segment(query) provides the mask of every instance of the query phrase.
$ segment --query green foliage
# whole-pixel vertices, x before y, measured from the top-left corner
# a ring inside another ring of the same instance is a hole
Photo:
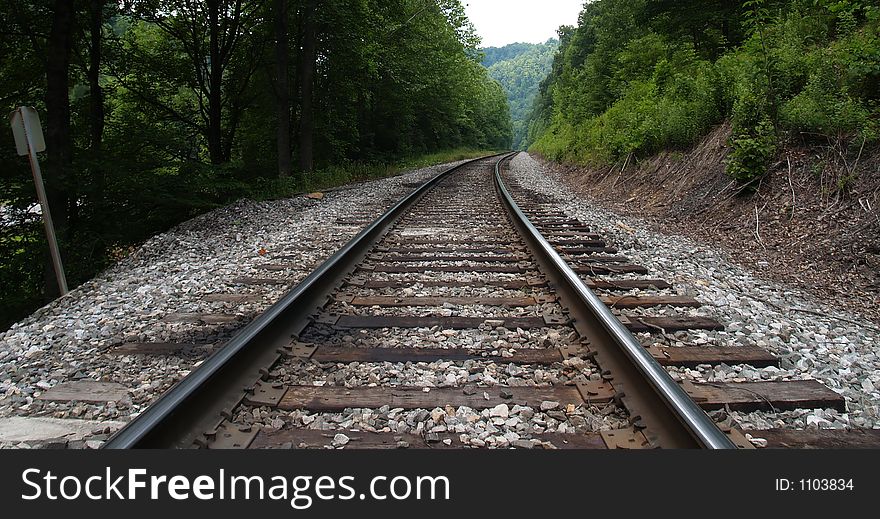
[[[766,25],[772,21],[771,15],[765,0],[746,0],[742,2],[742,12],[744,25],[753,32],[760,32]]]
[[[494,150],[465,148],[447,149],[424,155],[403,158],[391,164],[380,162],[371,163],[351,162],[330,166],[317,170],[307,177],[300,179],[292,178],[261,178],[249,186],[246,197],[257,200],[278,199],[302,193],[325,190],[351,183],[386,177],[405,170],[416,169],[438,164],[490,155]]]
[[[544,44],[516,43],[509,44],[502,47],[486,47],[480,49],[483,55],[482,63],[486,68],[490,68],[495,64],[499,62],[515,60],[522,55],[534,51],[536,47],[552,45],[551,40]]]
[[[33,269],[32,264],[41,264],[44,259],[40,253],[43,244],[41,227],[38,222],[14,227],[0,225],[0,283],[3,287],[3,292],[0,298],[0,328],[4,328],[13,322],[14,316],[26,315],[41,303],[42,271]]]
[[[501,48],[487,48],[482,50],[485,54],[483,61],[491,77],[500,83],[506,94],[509,105],[513,131],[513,148],[520,149],[524,147],[528,131],[527,117],[537,92],[540,81],[548,75],[558,43],[556,40],[549,40],[542,44],[514,43]]]
[[[803,55],[807,70],[804,76],[804,86],[790,98],[784,101],[780,111],[780,120],[785,127],[810,134],[852,139],[860,135],[864,136],[869,140],[877,140],[877,103],[880,86],[880,41],[875,33],[867,31],[852,32],[827,46],[814,49]]]
[[[731,150],[727,158],[727,173],[736,180],[745,184],[750,184],[763,175],[769,161],[776,149],[776,137],[773,125],[768,119],[764,119],[756,125],[750,133],[737,134],[730,139]]]
[[[101,12],[99,84],[103,92],[103,117],[94,110],[89,74],[91,50],[88,2],[76,2],[69,80],[71,122],[69,177],[63,188],[70,214],[61,241],[70,286],[79,285],[145,239],[192,216],[242,197],[266,198],[319,189],[393,173],[405,162],[418,166],[428,160],[453,160],[477,150],[506,149],[513,133],[505,93],[480,63],[479,40],[459,0],[329,0],[318,2],[313,105],[314,173],[278,179],[276,131],[282,116],[290,120],[292,143],[297,143],[301,131],[304,22],[309,2],[289,0],[288,59],[291,106],[285,115],[277,105],[274,1],[184,2],[180,0],[106,1]],[[10,132],[0,140],[0,285],[0,329],[47,301],[44,272],[46,246],[39,221],[26,212],[36,201],[27,161],[15,155]],[[0,54],[16,57],[0,61],[0,110],[31,104],[45,117],[47,42],[53,22],[52,2],[8,1],[0,11]],[[92,150],[94,116],[104,122],[99,151]],[[218,60],[212,60],[211,30],[220,35]],[[219,118],[210,116],[211,93],[219,93]],[[220,22],[212,26],[207,9],[219,5]],[[222,65],[216,87],[211,82],[212,63]],[[210,142],[218,125],[220,152]],[[293,164],[302,151],[293,144]]]
[[[880,139],[880,42],[877,35],[879,15],[876,2],[817,0],[752,0],[740,2],[696,2],[600,0],[585,5],[578,28],[563,28],[551,73],[542,83],[529,119],[530,148],[552,159],[585,163],[607,163],[631,154],[646,155],[667,148],[681,148],[694,143],[713,126],[728,118],[732,125],[731,149],[726,171],[734,178],[748,184],[763,175],[782,138],[803,138],[837,142],[871,143]]]
[[[562,62],[561,71],[555,85],[544,87],[551,91],[550,100],[554,106],[546,130],[535,140],[533,148],[546,156],[561,160],[592,163],[603,163],[619,159],[631,153],[651,153],[666,147],[679,147],[689,145],[720,118],[717,72],[712,63],[700,58],[690,42],[671,44],[661,35],[650,30],[633,33],[629,41],[622,40],[607,27],[608,41],[594,40],[594,48],[620,44],[617,54],[606,49],[593,59],[588,58],[581,70],[564,63],[580,54],[574,48],[585,36],[571,38],[557,56]],[[615,21],[608,13],[592,13],[596,24]],[[626,10],[622,3],[609,10],[616,13]],[[604,27],[593,25],[593,31],[605,34]],[[606,90],[601,90],[591,85],[604,82]],[[567,66],[574,69],[565,72]],[[589,14],[586,10],[582,20]]]

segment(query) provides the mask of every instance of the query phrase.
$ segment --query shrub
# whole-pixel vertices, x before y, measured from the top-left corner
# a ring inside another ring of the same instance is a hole
[[[731,177],[744,184],[752,184],[765,173],[769,160],[776,151],[776,137],[774,128],[770,120],[765,118],[756,125],[752,130],[734,135],[730,141],[731,150],[727,158],[726,172]]]
[[[725,36],[739,39],[729,48],[709,49],[713,37],[686,31],[674,21],[690,21],[695,12],[682,19],[679,11],[658,7],[643,8],[623,0],[600,0],[588,3],[579,26],[570,40],[563,38],[552,75],[542,83],[540,124],[532,126],[537,138],[535,148],[550,159],[588,163],[608,163],[631,153],[644,154],[691,145],[722,119],[729,118],[732,126],[731,153],[726,167],[729,175],[747,184],[762,176],[782,137],[794,134],[815,134],[825,141],[831,139],[841,148],[862,146],[880,138],[880,8],[875,3],[855,0],[797,0],[789,2],[750,0],[730,9],[722,27]],[[649,22],[634,28],[626,24],[642,15]],[[714,62],[704,60],[713,55]]]

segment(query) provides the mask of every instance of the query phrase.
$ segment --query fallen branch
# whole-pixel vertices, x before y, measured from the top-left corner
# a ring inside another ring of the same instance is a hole
[[[766,250],[766,247],[759,233],[759,215],[757,206],[757,202],[754,207],[755,211],[756,225],[755,230],[755,234],[758,242],[762,247],[762,248]]]
[[[614,182],[610,188],[610,191],[613,191],[614,188],[617,183],[620,179],[632,155],[632,153],[631,153],[627,156],[626,160],[621,168],[619,173]]]
[[[876,331],[880,331],[880,328],[870,323],[864,323],[841,317],[834,316],[830,314],[799,307],[783,307],[777,304],[763,298],[748,294],[748,297],[769,305],[777,309],[781,312],[786,314],[792,311],[814,315],[827,318],[831,320],[835,320],[850,323],[862,327],[870,328]]]
[[[661,332],[661,334],[665,339],[667,333],[665,329],[662,327],[649,322],[644,321],[642,318],[637,318],[636,320],[640,323],[646,326],[657,330]]]
[[[850,171],[851,174],[854,174],[858,164],[864,148],[866,140],[866,136],[863,136],[863,141],[860,148],[859,152],[851,170]]]
[[[791,307],[790,310],[802,313],[810,314],[828,318],[834,320],[845,322],[858,326],[870,328],[876,331],[880,331],[880,327],[878,327],[872,324],[867,324],[848,319],[847,318],[839,317],[816,311],[808,309],[796,307]]]
[[[787,308],[785,308],[770,301],[750,294],[747,296],[769,305],[775,308],[784,313],[786,313],[790,310]]]
[[[785,156],[788,164],[788,182],[791,190],[792,198],[792,208],[790,214],[789,220],[792,220],[795,212],[796,204],[795,192],[791,178],[791,164],[789,156]]]

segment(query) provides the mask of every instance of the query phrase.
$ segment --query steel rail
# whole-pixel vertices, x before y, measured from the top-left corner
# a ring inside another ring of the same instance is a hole
[[[516,203],[501,177],[501,164],[516,153],[504,157],[496,163],[494,176],[496,188],[514,223],[520,230],[541,265],[560,293],[561,301],[567,304],[576,325],[589,327],[592,342],[613,343],[611,347],[597,351],[597,359],[605,370],[605,363],[613,365],[611,372],[615,378],[614,387],[627,386],[627,393],[636,393],[628,389],[633,386],[638,387],[638,393],[624,395],[637,411],[647,430],[658,432],[655,440],[659,447],[680,448],[736,449],[736,445],[727,436],[672,378],[668,373],[647,351],[632,334],[588,287],[531,222]],[[653,394],[643,394],[645,384],[652,390]],[[578,306],[589,311],[578,311]],[[593,322],[576,322],[586,320]]]
[[[329,295],[367,254],[373,246],[397,220],[441,180],[453,172],[474,163],[505,154],[498,154],[470,160],[441,172],[399,201],[352,239],[279,300],[237,333],[220,349],[207,358],[201,365],[167,391],[139,415],[116,433],[102,447],[108,449],[155,448],[190,448],[204,432],[216,427],[241,401],[245,394],[243,388],[250,387],[261,378],[260,370],[272,365],[281,355],[280,351],[309,324],[311,316],[325,304]]]

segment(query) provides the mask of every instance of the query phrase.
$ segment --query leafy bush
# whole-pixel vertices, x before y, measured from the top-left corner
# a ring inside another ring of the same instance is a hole
[[[677,56],[661,59],[652,65],[652,70],[647,79],[629,81],[622,96],[598,116],[583,120],[578,124],[554,123],[546,134],[534,144],[534,149],[546,157],[556,160],[570,160],[578,162],[600,163],[619,159],[631,153],[652,153],[667,147],[683,147],[691,144],[710,127],[719,121],[719,93],[717,85],[718,78],[713,66],[708,62],[696,60],[692,53],[682,52]]]
[[[824,137],[845,138],[863,137],[867,140],[876,140],[877,113],[876,104],[880,87],[880,43],[874,33],[867,31],[851,34],[827,47],[814,49],[805,58],[810,64],[807,82],[803,89],[782,105],[780,113],[781,122],[786,128],[796,132],[807,132]]]
[[[751,132],[738,134],[732,137],[730,141],[731,150],[728,155],[726,171],[731,177],[744,184],[752,184],[765,173],[768,162],[776,150],[776,137],[773,125],[768,119],[764,119],[756,125]]]
[[[837,95],[822,92],[815,89],[806,89],[786,103],[782,108],[781,119],[785,126],[803,132],[809,132],[822,136],[840,136],[853,132],[861,133],[868,128],[870,112],[863,104],[845,94]]]
[[[731,151],[727,166],[728,175],[748,184],[762,175],[783,138],[799,137],[818,138],[824,142],[870,143],[880,139],[880,9],[875,2],[852,0],[795,0],[787,2],[756,0],[741,3],[661,2],[627,2],[623,0],[600,0],[586,4],[579,27],[562,33],[551,76],[542,83],[530,126],[533,149],[552,159],[597,164],[610,162],[630,153],[645,155],[666,148],[680,148],[694,143],[714,125],[727,117],[732,125]]]

